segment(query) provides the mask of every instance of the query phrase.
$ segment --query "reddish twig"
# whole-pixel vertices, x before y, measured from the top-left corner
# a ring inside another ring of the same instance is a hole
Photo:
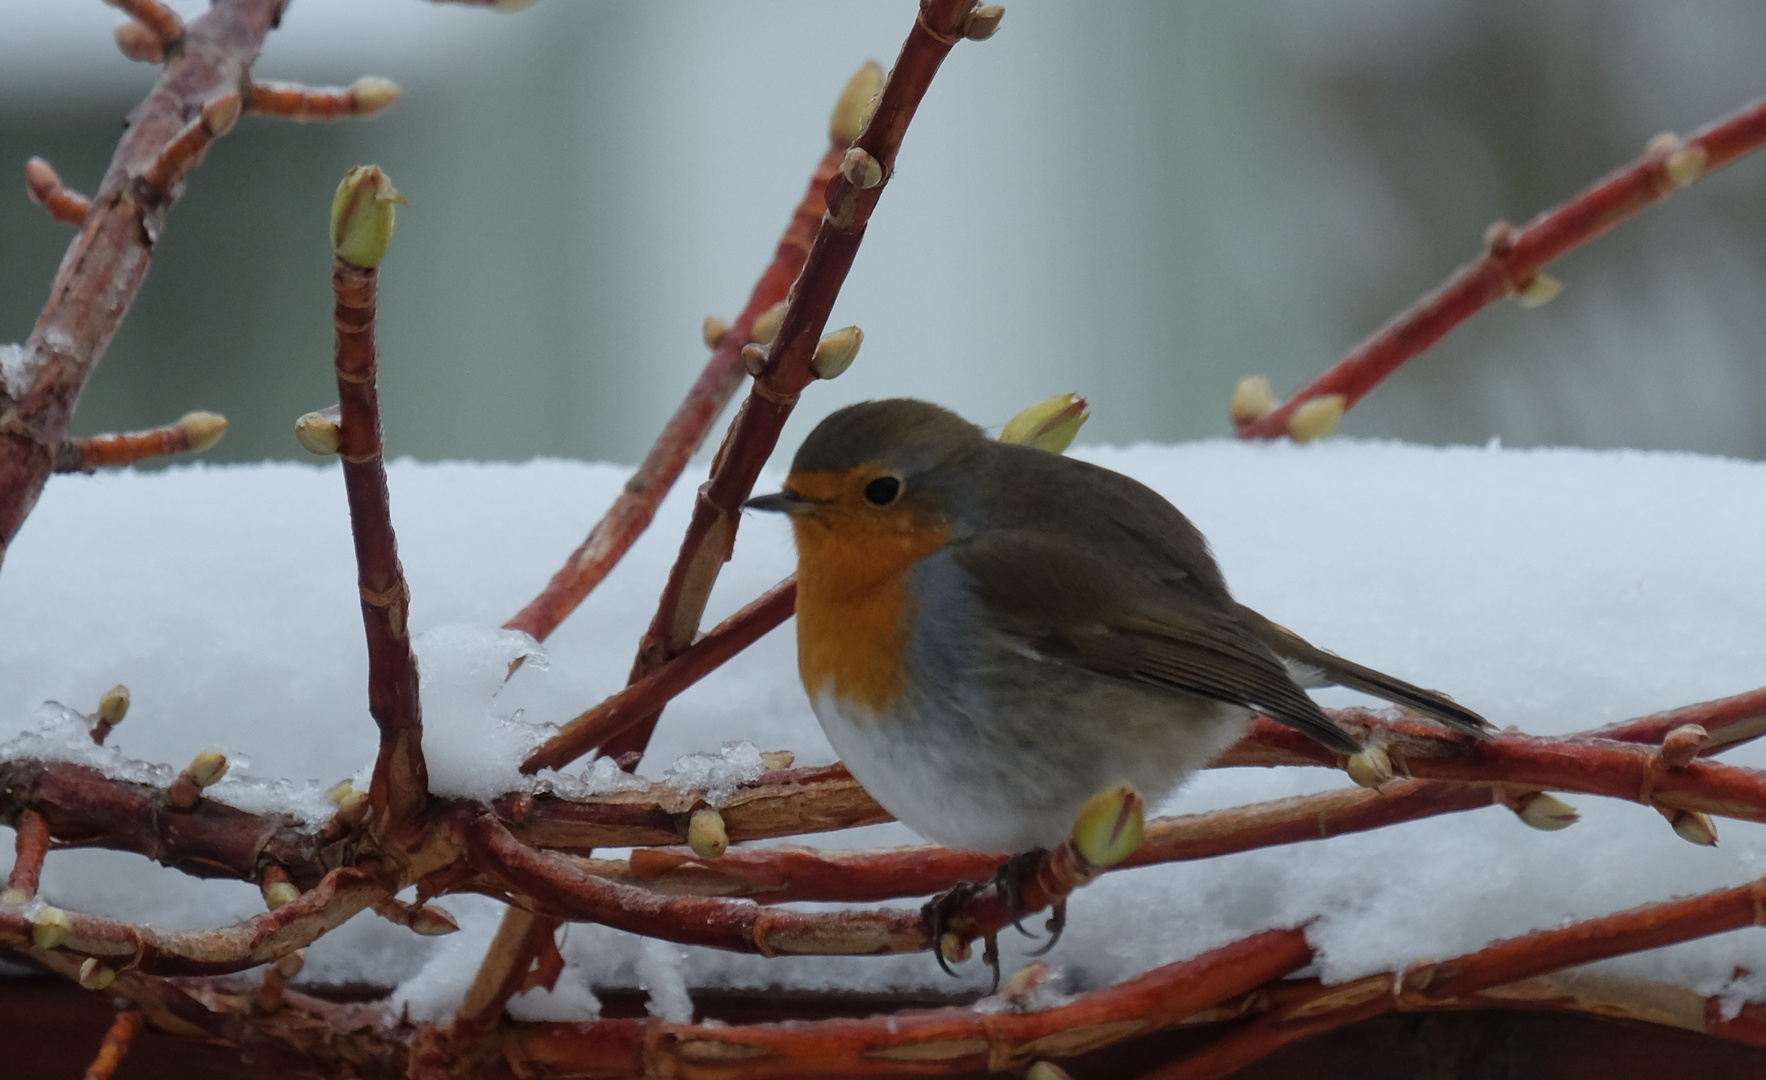
[[[230,0],[216,5],[187,29],[180,49],[153,91],[130,115],[127,129],[93,199],[93,206],[51,286],[49,298],[23,347],[24,364],[0,394],[0,484],[0,558],[29,513],[50,474],[76,400],[139,289],[168,211],[180,192],[182,172],[195,158],[185,119],[193,113],[207,115],[244,80],[263,38],[281,12],[281,0]]]
[[[1039,1058],[1070,1056],[1178,1024],[1308,964],[1312,954],[1301,931],[1273,929],[1050,1008],[991,1012],[962,1007],[866,1018],[738,1026],[669,1024],[661,1021],[613,1020],[582,1024],[541,1023],[521,1026],[513,1032],[504,1051],[519,1075],[560,1075],[593,1060],[599,1076],[715,1075],[726,1080],[795,1077],[929,1075],[1020,1070]]]
[[[64,186],[54,168],[42,157],[31,157],[26,164],[27,191],[31,199],[46,208],[55,220],[77,227],[83,223],[92,206],[89,198]]]
[[[1540,215],[1518,231],[1500,222],[1491,228],[1487,252],[1355,348],[1347,356],[1272,412],[1236,424],[1240,438],[1272,438],[1287,434],[1294,412],[1308,401],[1339,394],[1348,409],[1408,360],[1429,349],[1455,326],[1502,297],[1526,289],[1550,262],[1596,237],[1699,178],[1724,167],[1766,144],[1766,101],[1760,101],[1684,140],[1670,137],[1653,141],[1642,159],[1596,183],[1567,202]]]
[[[1740,745],[1766,734],[1766,687],[1732,696],[1673,709],[1589,731],[1585,736],[1613,741],[1659,744],[1674,730],[1690,724],[1705,728],[1709,738],[1699,753],[1707,755]]]
[[[816,378],[811,362],[826,321],[863,238],[867,223],[893,172],[896,155],[914,113],[943,60],[960,37],[975,0],[922,0],[921,10],[879,98],[874,115],[855,140],[852,152],[864,155],[857,183],[843,172],[831,178],[824,193],[827,213],[793,289],[776,337],[714,461],[711,479],[701,488],[687,532],[652,621],[640,644],[632,679],[642,678],[692,643],[716,577],[732,551],[741,504],[748,496],[803,388]],[[646,746],[659,714],[652,714],[607,743],[602,751],[614,757]]]
[[[111,1080],[118,1066],[126,1055],[142,1025],[143,1015],[139,1010],[130,1008],[119,1011],[108,1028],[98,1053],[84,1074],[84,1080]]]
[[[377,269],[358,266],[338,255],[333,264],[336,337],[335,363],[341,415],[339,446],[358,570],[358,585],[369,656],[369,709],[380,730],[380,746],[371,780],[370,799],[380,824],[408,822],[424,808],[428,794],[427,772],[421,748],[421,719],[417,665],[408,634],[409,592],[398,557],[383,459],[383,438],[378,402],[374,333]]]
[[[26,808],[20,810],[12,823],[15,830],[15,861],[9,876],[5,900],[9,903],[25,903],[36,895],[43,863],[50,843],[50,829],[44,817],[34,809]]]
[[[177,421],[159,428],[129,433],[101,435],[63,442],[56,452],[54,471],[58,473],[89,472],[99,468],[127,466],[155,458],[186,452],[199,452],[214,446],[226,432],[227,420],[217,414],[201,411],[188,413]]]
[[[329,121],[347,117],[368,118],[378,115],[396,101],[402,92],[396,83],[382,77],[364,76],[347,87],[311,87],[291,82],[255,82],[250,85],[246,109],[249,114],[302,122]]]
[[[1247,1025],[1226,1034],[1188,1058],[1147,1074],[1142,1080],[1213,1080],[1224,1077],[1282,1047],[1388,1011],[1451,1006],[1458,999],[1574,966],[1766,922],[1766,881],[1685,899],[1649,905],[1503,941],[1446,962],[1416,964],[1400,973],[1385,973],[1334,986],[1315,985],[1291,992],[1287,999]]]
[[[796,583],[794,576],[780,583],[647,674],[633,681],[623,690],[567,723],[559,732],[529,755],[520,768],[530,774],[544,768],[558,768],[600,746],[661,710],[664,705],[792,616],[795,607]]]

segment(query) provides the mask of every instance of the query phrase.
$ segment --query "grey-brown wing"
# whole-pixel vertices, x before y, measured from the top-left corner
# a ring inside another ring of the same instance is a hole
[[[1238,620],[1236,603],[1197,586],[1183,568],[1149,565],[1146,559],[1113,560],[1082,552],[1074,544],[1017,530],[996,530],[957,544],[952,554],[999,623],[994,629],[1015,638],[1024,649],[1047,661],[1080,667],[1098,674],[1262,710],[1338,752],[1354,754],[1360,746],[1332,722],[1291,678],[1284,664],[1256,634]]]
[[[1345,659],[1313,645],[1298,635],[1251,610],[1240,605],[1240,620],[1250,628],[1277,654],[1317,671],[1329,683],[1358,690],[1413,709],[1474,737],[1488,739],[1492,737],[1492,726],[1480,715],[1438,692],[1421,688],[1397,678]]]

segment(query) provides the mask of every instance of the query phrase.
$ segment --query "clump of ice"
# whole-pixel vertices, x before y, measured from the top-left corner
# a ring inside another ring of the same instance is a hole
[[[93,742],[91,735],[92,723],[87,716],[58,702],[46,700],[36,710],[36,720],[0,745],[0,760],[32,759],[48,762],[64,762],[94,768],[115,779],[160,786],[171,784],[179,771],[168,765],[135,760],[122,753],[113,740],[102,746]]]
[[[636,966],[639,987],[649,994],[646,1009],[650,1014],[670,1023],[690,1023],[693,1017],[693,1007],[686,985],[684,963],[689,957],[680,945],[647,937],[640,944]]]
[[[662,781],[682,791],[703,790],[705,801],[714,808],[726,804],[738,787],[761,776],[767,769],[756,746],[747,740],[725,741],[718,751],[693,753],[677,758],[664,773]]]
[[[417,655],[424,735],[423,742],[431,789],[436,794],[490,800],[503,793],[531,788],[532,782],[518,771],[520,763],[545,734],[540,726],[524,722],[520,710],[501,708],[498,698],[517,660],[544,671],[546,654],[536,640],[526,633],[486,625],[443,624],[417,635],[412,643]]]

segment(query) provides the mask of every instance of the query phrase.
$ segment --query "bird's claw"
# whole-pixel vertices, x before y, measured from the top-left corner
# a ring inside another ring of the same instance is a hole
[[[1035,880],[1037,871],[1048,852],[1041,849],[1033,849],[1013,856],[1000,866],[995,878],[995,885],[1005,902],[1011,922],[1018,931],[1028,937],[1034,938],[1039,936],[1023,927],[1022,920],[1032,913],[1024,900],[1025,885]],[[1052,948],[1054,942],[1050,941],[1043,949]]]
[[[1044,945],[1026,954],[1031,957],[1042,957],[1053,949],[1059,941],[1064,930],[1066,918],[1066,900],[1061,900],[1052,905],[1050,917],[1044,926],[1050,935],[1049,940]]]
[[[932,943],[935,957],[941,969],[948,975],[955,976],[946,955],[946,936],[955,938],[963,946],[962,955],[954,958],[959,962],[967,957],[966,943],[951,930],[954,919],[982,887],[974,882],[961,881],[929,900],[922,906],[922,916]]]

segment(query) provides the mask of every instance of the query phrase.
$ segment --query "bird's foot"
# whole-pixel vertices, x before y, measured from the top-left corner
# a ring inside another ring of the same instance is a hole
[[[968,943],[952,929],[956,917],[982,888],[982,884],[960,880],[950,888],[932,897],[922,906],[922,917],[933,945],[933,951],[939,965],[948,975],[956,976],[950,965],[951,961],[960,962],[968,957]]]
[[[1022,922],[1031,912],[1024,899],[1025,887],[1035,880],[1037,872],[1047,853],[1044,849],[1034,849],[1013,856],[1000,866],[994,883],[1006,904],[1009,916],[1015,928],[1027,937],[1038,936],[1023,926]],[[1057,930],[1051,920],[1050,929]],[[1052,947],[1052,940],[1047,947]]]
[[[1066,899],[1054,903],[1051,907],[1050,917],[1045,924],[1045,928],[1050,934],[1049,940],[1043,945],[1027,954],[1032,957],[1041,957],[1050,952],[1058,943],[1063,933],[1066,920]]]

